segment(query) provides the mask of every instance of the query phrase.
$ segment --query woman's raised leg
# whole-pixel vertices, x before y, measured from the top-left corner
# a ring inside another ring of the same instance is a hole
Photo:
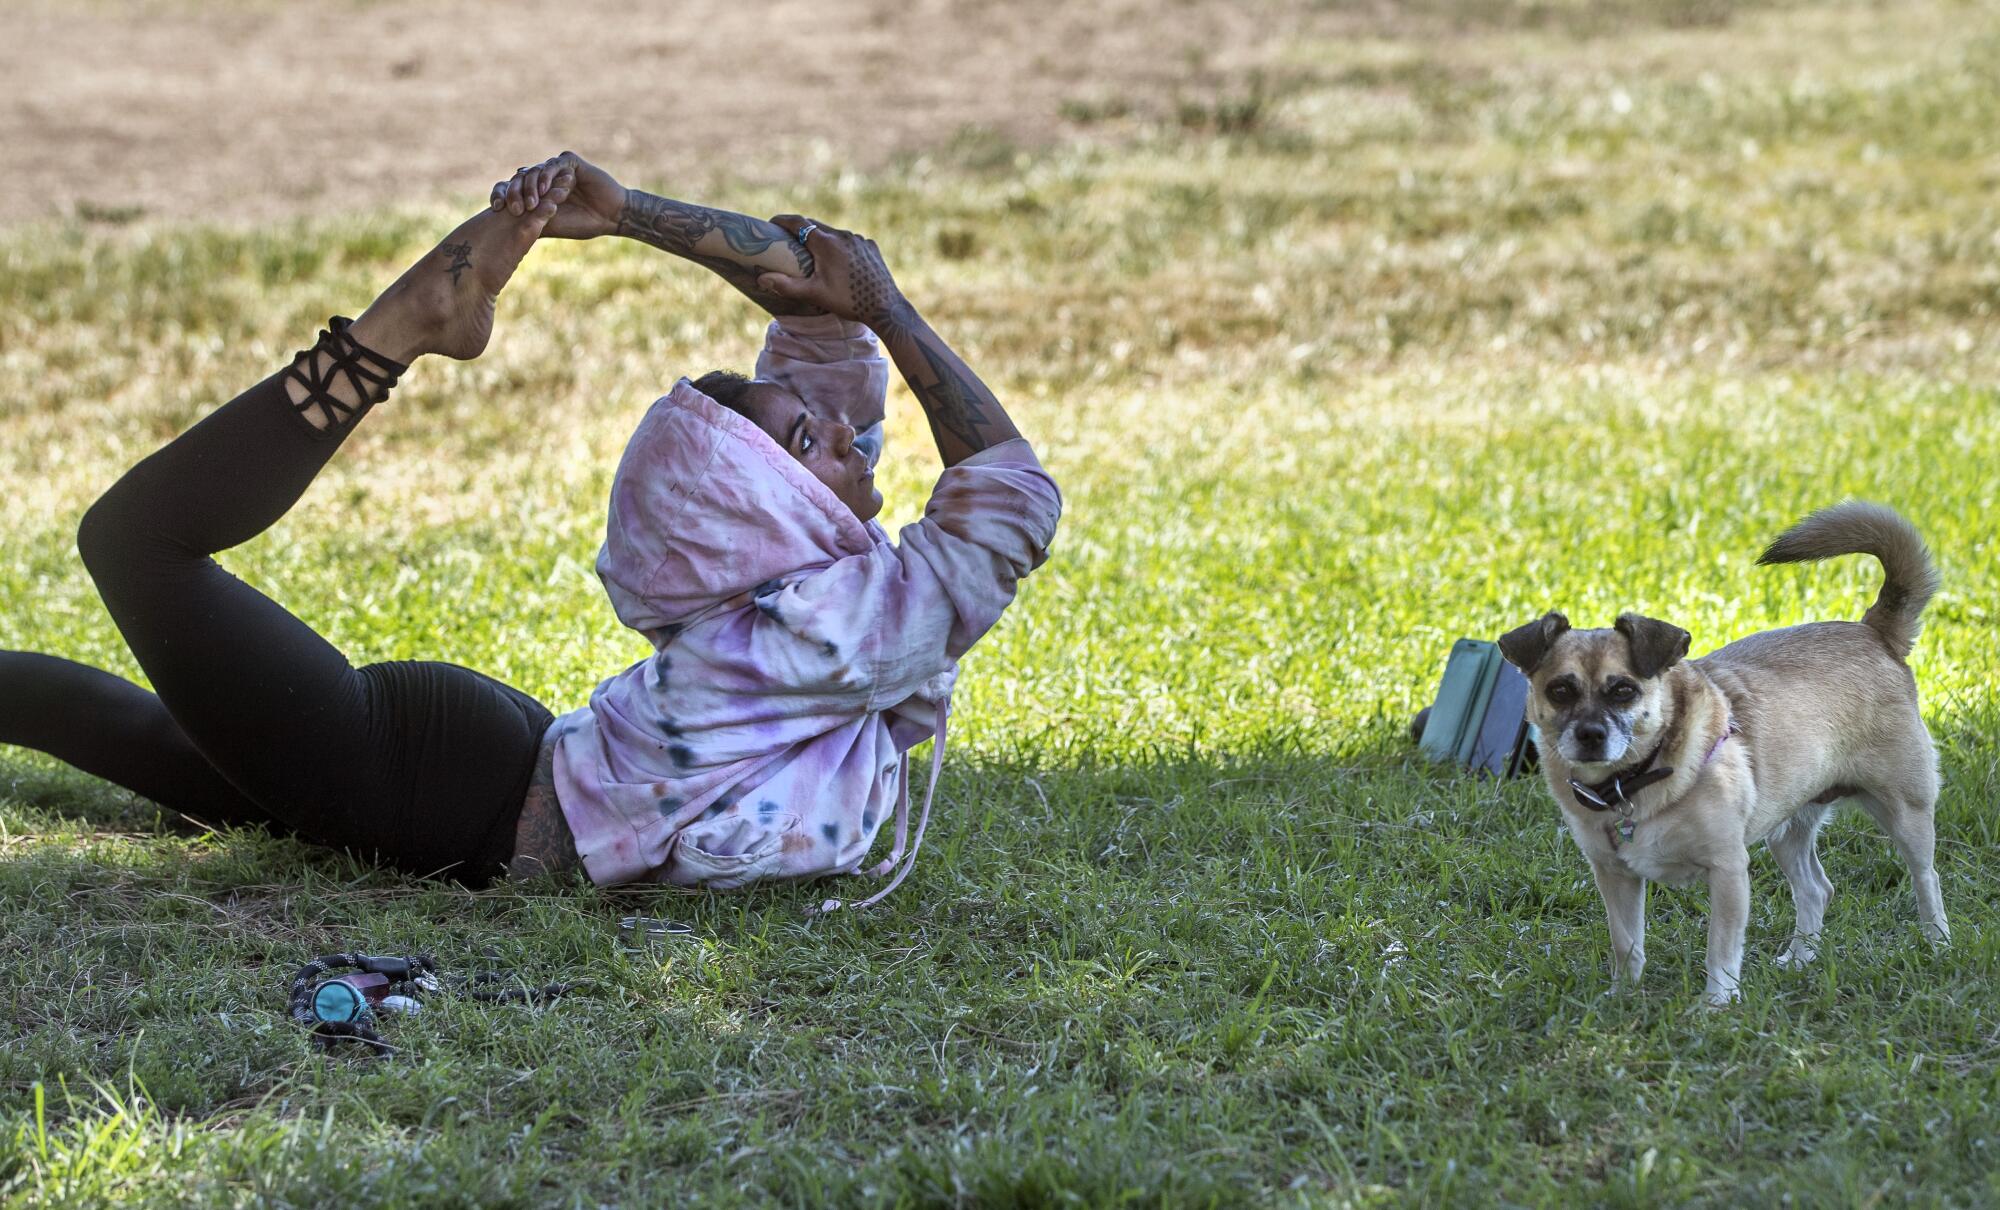
[[[382,850],[379,820],[363,809],[408,771],[383,768],[383,718],[396,704],[380,701],[380,676],[367,676],[303,622],[220,567],[211,556],[261,533],[295,504],[356,423],[382,398],[409,361],[431,352],[464,359],[482,352],[490,333],[494,300],[562,198],[557,194],[528,216],[482,211],[406,272],[351,326],[339,322],[286,370],[249,389],[133,468],[88,511],[79,530],[79,550],[111,614],[166,710],[196,751],[244,796],[313,839],[358,848]]]

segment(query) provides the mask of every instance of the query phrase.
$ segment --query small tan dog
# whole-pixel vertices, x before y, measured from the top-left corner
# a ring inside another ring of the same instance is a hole
[[[1611,629],[1575,630],[1555,611],[1498,639],[1502,654],[1531,680],[1528,716],[1538,729],[1546,780],[1594,874],[1608,914],[1614,983],[1635,984],[1644,967],[1645,882],[1707,882],[1711,893],[1704,1002],[1715,1007],[1737,998],[1749,908],[1748,845],[1766,839],[1795,897],[1796,929],[1778,965],[1798,967],[1813,960],[1832,887],[1814,851],[1818,829],[1834,801],[1853,798],[1895,842],[1910,873],[1925,935],[1941,945],[1949,936],[1933,861],[1937,763],[1906,660],[1920,628],[1920,613],[1938,588],[1938,577],[1919,534],[1902,516],[1880,505],[1849,501],[1814,513],[1770,544],[1759,563],[1795,563],[1866,552],[1882,562],[1887,580],[1861,621],[1812,623],[1751,635],[1696,660],[1684,661],[1691,636],[1668,623],[1625,612]]]

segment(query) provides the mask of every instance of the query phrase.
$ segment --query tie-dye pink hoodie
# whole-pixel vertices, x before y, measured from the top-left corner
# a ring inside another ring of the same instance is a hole
[[[596,884],[650,881],[729,887],[767,878],[856,871],[907,786],[902,754],[933,732],[955,677],[955,661],[999,619],[1021,578],[1043,562],[1061,511],[1058,491],[1024,440],[992,447],[943,472],[921,518],[893,542],[874,522],[865,524],[751,421],[720,406],[683,380],[649,409],[624,453],[613,484],[607,538],[596,566],[620,620],[652,641],[656,653],[598,685],[587,706],[555,721],[555,787],[584,865]],[[772,325],[757,376],[783,381],[815,407],[867,428],[881,416],[888,367],[867,329],[828,317],[781,319]]]

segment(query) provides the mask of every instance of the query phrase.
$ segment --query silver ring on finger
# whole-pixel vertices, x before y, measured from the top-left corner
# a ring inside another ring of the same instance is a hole
[[[807,221],[799,230],[794,237],[797,242],[802,245],[806,244],[808,237],[821,226],[815,221]]]

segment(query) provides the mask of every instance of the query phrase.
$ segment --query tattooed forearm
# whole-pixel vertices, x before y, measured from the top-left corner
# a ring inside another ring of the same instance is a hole
[[[898,292],[884,302],[869,324],[883,341],[925,412],[943,462],[949,467],[982,450],[1021,436],[1013,423],[990,390],[945,343]]]
[[[856,260],[850,269],[849,285],[852,313],[860,315],[881,340],[886,342],[915,333],[920,317],[903,296],[878,255]]]
[[[784,270],[810,277],[814,261],[809,251],[776,225],[737,213],[702,207],[630,189],[617,223],[617,233],[705,266],[772,315],[808,315],[821,313],[816,307],[778,297],[757,287],[758,274],[778,268],[771,263],[774,256],[785,262]]]
[[[697,254],[684,254],[684,258],[708,268],[731,286],[773,316],[788,315],[806,316],[824,314],[822,310],[809,304],[768,293],[758,285],[758,273],[728,259]]]
[[[996,443],[991,437],[992,420],[981,403],[998,411],[997,403],[977,380],[937,352],[932,342],[918,341],[918,349],[928,367],[932,380],[929,385],[912,384],[913,390],[923,407],[941,450],[945,445],[945,434],[949,434],[974,453]]]
[[[736,252],[746,256],[755,256],[775,244],[782,244],[795,255],[802,272],[810,268],[811,259],[809,251],[781,229],[777,229],[771,224],[730,212],[711,212],[715,218],[716,229],[720,231],[731,248]],[[775,236],[766,233],[776,230]]]
[[[891,302],[870,314],[865,323],[883,342],[887,343],[915,335],[922,320],[916,309],[898,294]]]
[[[712,209],[631,190],[620,215],[616,232],[686,258],[700,253],[712,256],[734,254],[748,261],[779,245],[790,255],[799,276],[810,276],[814,264],[809,251],[776,225],[733,212]],[[711,238],[719,235],[720,245]]]

